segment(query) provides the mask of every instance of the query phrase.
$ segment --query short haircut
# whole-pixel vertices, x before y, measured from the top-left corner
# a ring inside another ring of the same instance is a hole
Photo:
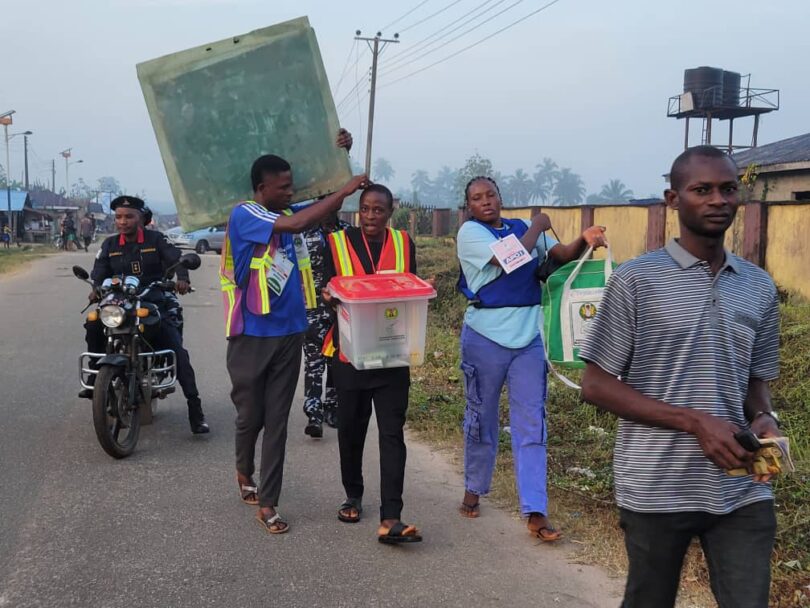
[[[281,157],[274,155],[263,155],[254,161],[251,170],[251,177],[252,187],[254,192],[263,180],[265,175],[270,174],[278,174],[291,171],[291,167],[289,163]]]
[[[669,176],[671,189],[677,190],[684,186],[686,178],[684,174],[688,164],[693,157],[699,157],[723,159],[727,159],[737,169],[736,163],[731,156],[724,151],[713,146],[705,145],[689,147],[675,159],[672,165]]]
[[[467,182],[464,192],[465,202],[469,202],[469,190],[472,184],[478,181],[486,181],[490,182],[497,192],[499,197],[502,197],[498,186],[495,180],[488,176],[475,176]]]
[[[383,185],[379,184],[371,184],[365,189],[363,191],[360,196],[360,201],[361,203],[366,194],[371,192],[375,192],[383,194],[386,198],[388,202],[390,208],[393,209],[393,204],[394,198],[392,193],[390,189]]]

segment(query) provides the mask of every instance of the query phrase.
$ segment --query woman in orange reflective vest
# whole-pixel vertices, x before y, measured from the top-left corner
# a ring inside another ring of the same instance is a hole
[[[417,527],[404,524],[401,519],[406,451],[403,431],[408,403],[410,376],[408,367],[357,371],[340,352],[334,325],[324,342],[324,354],[333,356],[333,376],[338,398],[338,433],[342,481],[347,498],[339,508],[338,519],[350,523],[359,522],[362,512],[363,481],[362,466],[363,450],[373,404],[379,432],[381,500],[378,541],[389,544],[422,541]],[[406,232],[386,227],[393,213],[393,196],[388,188],[374,183],[362,193],[359,208],[360,227],[352,227],[330,234],[324,262],[324,284],[334,277],[393,272],[416,272],[415,246]],[[324,300],[334,306],[337,300],[324,289]]]

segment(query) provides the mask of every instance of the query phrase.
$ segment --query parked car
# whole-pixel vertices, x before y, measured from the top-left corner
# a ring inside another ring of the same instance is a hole
[[[179,247],[184,247],[194,249],[197,253],[202,254],[210,250],[214,250],[217,254],[221,253],[224,242],[225,232],[225,225],[196,230],[185,235],[188,239],[188,243],[184,245],[178,244]]]
[[[186,248],[189,247],[189,238],[181,227],[177,226],[169,229],[164,233],[169,243],[182,248]]]

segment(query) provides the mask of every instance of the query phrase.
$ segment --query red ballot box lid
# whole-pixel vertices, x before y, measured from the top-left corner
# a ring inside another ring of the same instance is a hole
[[[427,282],[411,273],[383,273],[385,274],[333,277],[329,283],[328,288],[331,294],[335,296],[341,301],[349,303],[370,303],[419,299],[428,299],[436,297],[436,290]]]

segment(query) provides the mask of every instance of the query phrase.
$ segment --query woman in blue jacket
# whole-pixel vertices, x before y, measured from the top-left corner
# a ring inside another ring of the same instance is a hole
[[[499,429],[499,397],[505,382],[509,392],[511,437],[516,481],[522,514],[527,517],[529,531],[543,541],[557,541],[562,535],[547,520],[545,399],[547,390],[547,370],[542,339],[541,287],[534,274],[547,255],[557,262],[564,263],[577,259],[588,246],[599,247],[605,245],[604,228],[592,225],[570,244],[561,244],[544,233],[551,228],[549,217],[537,214],[531,222],[501,218],[501,195],[494,180],[484,176],[473,178],[465,187],[465,200],[470,219],[459,228],[457,249],[462,271],[459,288],[469,300],[461,335],[461,354],[467,404],[464,419],[465,447],[465,494],[460,509],[462,515],[473,518],[479,516],[479,496],[489,493],[497,453]],[[532,261],[506,274],[489,246],[513,233],[532,256]]]

